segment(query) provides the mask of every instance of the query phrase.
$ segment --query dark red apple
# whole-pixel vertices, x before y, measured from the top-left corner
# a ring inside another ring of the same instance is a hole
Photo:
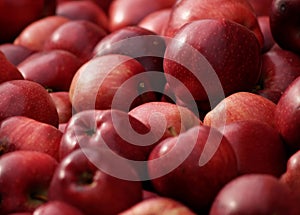
[[[83,63],[91,59],[93,50],[95,45],[107,34],[105,30],[101,27],[92,22],[85,20],[71,20],[63,24],[56,29],[49,37],[45,42],[44,49],[45,50],[62,49],[70,52],[77,56]]]
[[[59,120],[57,111],[54,103],[46,89],[38,83],[26,80],[13,80],[11,81],[7,81],[1,84],[0,85],[0,98],[1,96],[0,105],[0,121],[12,116],[25,116],[36,120],[42,122],[58,127]]]
[[[50,201],[41,205],[37,208],[34,211],[32,215],[84,215],[80,210],[75,207],[68,204],[62,201]]]
[[[230,123],[243,120],[256,120],[267,124],[273,127],[275,126],[274,113],[276,108],[276,104],[262,96],[253,93],[247,92],[238,92],[229,96],[222,100],[219,104],[206,114],[204,118],[203,123],[205,125],[211,126],[223,129],[224,126]]]
[[[48,16],[35,21],[31,23],[23,29],[14,41],[14,44],[19,45],[21,45],[35,51],[43,51],[45,42],[57,28],[63,24],[67,23],[70,20],[66,18],[65,17],[53,15],[54,16]]]
[[[113,32],[109,34],[105,37],[95,46],[94,53],[95,56],[101,56],[109,54],[120,54],[128,56],[133,58],[140,62],[144,66],[145,70],[151,72],[147,75],[152,87],[157,93],[157,98],[160,98],[164,88],[166,82],[164,74],[151,74],[157,72],[163,72],[163,60],[166,47],[165,40],[160,36],[153,32],[138,26],[127,26]]]
[[[111,32],[127,26],[137,25],[139,21],[140,21],[147,15],[153,12],[158,10],[167,8],[171,8],[176,1],[177,0],[153,0],[151,3],[147,0],[138,0],[140,1],[132,0],[113,0],[109,8],[109,28]]]
[[[87,20],[92,22],[100,26],[106,30],[108,30],[108,19],[107,15],[103,10],[102,8],[98,6],[95,2],[91,1],[70,1],[59,4],[56,9],[56,15],[65,17],[71,20]]]
[[[56,200],[63,201],[79,209],[86,215],[98,214],[113,215],[118,214],[123,211],[134,205],[142,200],[142,185],[140,181],[132,181],[119,178],[110,175],[109,172],[112,168],[116,168],[116,169],[129,177],[133,177],[137,179],[137,175],[133,168],[126,162],[115,164],[108,155],[106,151],[100,148],[83,148],[75,151],[70,154],[61,161],[53,176],[49,191],[49,200]]]
[[[36,82],[40,84],[50,91],[68,91],[71,84],[73,78],[75,74],[82,64],[80,60],[77,56],[70,52],[65,50],[61,50],[57,49],[57,50],[42,51],[34,53],[18,65],[17,67],[23,76],[25,80],[28,80]]]
[[[239,174],[247,174],[260,173],[269,174],[278,177],[285,172],[286,167],[287,157],[288,156],[285,144],[282,140],[277,130],[269,125],[265,123],[259,121],[249,120],[244,120],[230,123],[226,125],[224,129],[220,129],[231,145],[236,154],[238,166],[238,170]]]
[[[48,196],[47,192],[54,172],[57,167],[57,161],[51,156],[45,153],[33,151],[14,151],[1,156],[0,161],[0,166],[1,170],[0,175],[0,193],[1,197],[0,210],[1,215],[18,212],[32,212],[39,206],[47,201]]]
[[[120,215],[126,215],[147,214],[154,214],[165,215],[176,214],[181,215],[179,214],[186,215],[197,215],[193,211],[183,204],[182,203],[170,198],[162,197],[158,197],[149,199],[140,202],[125,211],[121,212]]]
[[[171,12],[171,8],[167,8],[165,9],[157,10],[149,14],[142,19],[137,25],[144,28],[154,32],[159,35],[164,35],[165,30],[167,26],[169,18]]]
[[[72,81],[69,94],[72,105],[75,111],[78,112],[83,110],[96,109],[108,109],[112,108],[127,111],[138,105],[146,102],[156,100],[149,82],[149,77],[144,68],[138,61],[128,56],[115,54],[111,54],[93,58],[83,65],[76,73]]]
[[[12,42],[15,38],[26,26],[35,21],[45,16],[48,16],[55,13],[56,1],[50,0],[37,0],[33,1],[29,0],[12,0],[8,1],[4,0],[0,0],[0,30],[1,28],[0,37],[0,43],[8,42]]]
[[[296,150],[300,149],[300,136],[299,132],[300,126],[300,114],[299,110],[300,102],[299,98],[300,94],[300,76],[292,82],[284,92],[279,101],[276,107],[274,116],[275,120],[275,125],[277,129],[286,143],[292,150]]]
[[[300,2],[296,0],[273,0],[271,6],[270,15],[270,26],[273,37],[275,41],[278,45],[284,49],[290,50],[299,54],[300,52],[300,41],[298,36],[300,30],[299,21],[299,17],[298,15],[300,11]]]
[[[0,127],[0,154],[2,155],[9,152],[19,150],[24,150],[37,151],[42,152],[48,154],[53,157],[57,160],[59,160],[59,151],[60,143],[63,133],[57,128],[45,123],[40,122],[27,117],[21,116],[14,116],[6,119],[1,122]]]
[[[175,137],[169,138],[161,142],[154,148],[149,157],[148,166],[149,176],[152,182],[154,189],[159,195],[169,197],[179,201],[188,206],[198,214],[200,214],[207,210],[220,189],[231,180],[237,176],[237,162],[235,154],[228,140],[216,129],[205,126],[197,126]]]
[[[121,157],[132,160],[139,161],[146,161],[157,140],[146,125],[137,119],[125,112],[114,109],[109,110],[93,110],[83,111],[73,115],[67,124],[60,145],[60,159],[62,159],[76,149],[82,147],[95,146],[100,148],[106,146],[107,146]]]
[[[193,96],[193,100],[200,101],[209,101],[213,108],[223,97],[239,91],[249,91],[257,84],[260,76],[261,54],[258,42],[254,34],[246,27],[226,19],[203,19],[196,21],[190,22],[180,29],[174,37],[169,41],[165,52],[164,71],[168,76],[166,77],[168,85],[174,93],[176,97],[186,103],[190,103],[186,95],[186,87]],[[177,84],[177,78],[182,84]]]
[[[61,91],[57,92],[51,92],[49,93],[52,99],[53,100],[57,110],[59,118],[59,124],[67,123],[72,116],[72,105],[70,101],[69,92],[64,91]]]
[[[262,73],[260,87],[261,89],[258,90],[257,93],[271,100],[277,104],[279,100],[283,93],[293,80],[300,76],[300,56],[288,50],[284,50],[277,46],[276,46],[270,50],[262,55],[262,67],[261,69]]]
[[[256,15],[253,9],[250,4],[247,0],[196,0],[198,1],[190,0],[182,0],[176,2],[171,12],[169,22],[165,32],[165,35],[169,37],[173,37],[183,25],[190,22],[203,19],[227,19],[238,23],[245,26],[253,32],[259,42],[261,49],[263,46],[263,36],[258,23]]]
[[[193,112],[186,108],[172,103],[164,102],[147,102],[132,109],[129,114],[142,122],[149,127],[152,131],[160,140],[160,141],[169,137],[173,137],[178,135],[182,133],[195,126],[197,126],[202,123],[198,116],[196,116]]]
[[[0,52],[0,84],[7,81],[14,80],[23,80],[24,78],[16,66],[11,63],[7,58],[1,50]]]
[[[29,56],[34,53],[34,51],[28,48],[21,45],[17,45],[12,43],[5,43],[0,45],[0,51],[3,52],[3,53],[9,62],[16,66],[24,60]]]
[[[296,151],[296,152],[292,154],[288,160],[287,164],[287,168],[284,174],[281,175],[280,180],[283,183],[289,186],[291,190],[291,192],[295,194],[297,198],[299,198],[300,200],[300,180],[299,182],[300,172],[300,151]]]
[[[281,183],[276,177],[266,174],[246,174],[233,180],[223,187],[215,199],[213,203],[209,214],[212,215],[246,214],[278,214],[295,215],[299,213],[297,202],[287,186]]]

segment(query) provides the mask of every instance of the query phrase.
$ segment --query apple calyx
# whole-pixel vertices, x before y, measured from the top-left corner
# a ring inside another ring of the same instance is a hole
[[[1,139],[0,140],[0,156],[8,152],[15,151],[16,148],[14,144],[10,144],[8,140],[6,139],[8,138],[3,138]]]
[[[47,202],[48,202],[48,194],[47,190],[43,190],[41,191],[34,191],[30,193],[29,193],[28,197],[29,201],[28,200],[30,208],[36,208],[41,205]]]
[[[81,174],[80,175],[78,180],[78,184],[81,185],[91,185],[93,182],[94,174],[91,172],[86,171]]]

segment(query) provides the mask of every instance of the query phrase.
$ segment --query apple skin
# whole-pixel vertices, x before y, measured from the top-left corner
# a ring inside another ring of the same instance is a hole
[[[178,135],[183,132],[187,131],[189,129],[195,126],[201,125],[201,120],[191,111],[187,108],[179,106],[178,105],[166,102],[147,102],[136,107],[129,111],[129,114],[139,120],[150,128],[151,128],[153,132],[161,141],[169,137],[173,137]]]
[[[247,0],[200,0],[196,1],[192,0],[182,0],[176,2],[173,7],[170,16],[169,22],[165,32],[165,36],[174,37],[175,35],[182,26],[190,22],[203,19],[220,19],[224,18],[238,23],[245,26],[253,32],[259,42],[261,49],[263,46],[263,36],[258,23],[256,15],[253,9]]]
[[[254,174],[252,173],[269,174],[279,178],[285,171],[286,169],[287,156],[287,152],[285,144],[282,140],[277,130],[269,125],[258,121],[250,120],[244,120],[230,123],[226,125],[223,131],[221,129],[220,131],[227,139],[235,152],[237,158],[238,168],[238,172],[240,175],[245,174]]]
[[[287,164],[287,168],[285,172],[285,173],[282,174],[280,178],[280,181],[290,187],[292,193],[299,199],[300,199],[300,182],[299,184],[300,168],[299,162],[300,156],[300,151],[298,150],[289,157]]]
[[[103,110],[112,108],[127,111],[140,104],[147,102],[156,100],[155,94],[153,92],[149,82],[149,77],[145,71],[144,67],[136,60],[128,56],[116,54],[111,54],[103,56],[95,57],[87,62],[79,68],[72,80],[69,93],[71,102],[76,113],[84,110],[95,109]]]
[[[72,116],[72,105],[70,101],[69,94],[69,92],[64,91],[60,91],[58,92],[50,92],[49,94],[51,97],[56,107],[58,113],[59,119],[59,124],[67,123]]]
[[[26,26],[15,39],[13,42],[16,45],[20,45],[26,47],[31,50],[38,51],[43,51],[45,42],[55,30],[63,24],[67,23],[70,20],[66,18],[61,16],[53,15],[52,16],[48,16],[35,21]]]
[[[139,21],[141,21],[144,17],[152,12],[162,9],[169,8],[171,8],[176,1],[177,0],[154,0],[149,4],[149,0],[138,0],[140,1],[132,0],[113,0],[110,6],[108,13],[110,18],[109,21],[109,28],[111,32],[124,27],[127,26],[137,25]]]
[[[250,3],[253,8],[255,12],[258,17],[261,16],[269,16],[270,11],[271,9],[271,5],[273,0],[248,0],[249,4]]]
[[[246,174],[235,179],[226,184],[218,194],[213,203],[209,214],[212,215],[243,214],[278,214],[295,215],[299,213],[295,199],[288,187],[280,182],[276,177],[266,174]]]
[[[262,55],[262,69],[261,67],[262,74],[260,83],[261,89],[258,90],[257,93],[269,99],[277,104],[279,100],[283,93],[286,89],[291,83],[293,81],[300,75],[300,56],[290,51],[281,48],[275,45],[272,49]]]
[[[293,0],[273,0],[272,3],[270,12],[269,17],[270,15],[270,26],[273,37],[275,41],[281,48],[289,50],[295,52],[299,54],[300,52],[300,42],[298,38],[299,31],[298,20],[298,16],[300,9],[300,2]]]
[[[11,80],[0,84],[0,97],[2,98],[0,101],[0,121],[12,116],[25,116],[36,120],[45,123],[58,127],[59,121],[58,114],[55,105],[48,92],[38,83],[26,80]]]
[[[275,127],[279,132],[285,142],[289,147],[293,151],[300,149],[300,137],[299,133],[300,125],[300,116],[299,107],[300,103],[299,99],[300,91],[300,76],[292,82],[284,92],[279,101],[276,107],[274,116],[275,120]]]
[[[140,181],[131,181],[117,178],[106,173],[105,171],[108,171],[112,168],[116,168],[108,159],[110,159],[104,154],[107,152],[97,148],[84,148],[76,150],[63,159],[58,166],[53,176],[49,190],[49,200],[58,200],[63,201],[79,209],[86,215],[100,214],[113,215],[117,214],[127,209],[142,200],[142,185]],[[125,162],[118,167],[129,174],[136,175],[136,173],[132,167]],[[96,167],[94,162],[100,162],[105,166],[106,170]],[[97,159],[92,162],[90,158],[92,156]]]
[[[90,110],[84,111],[74,114],[67,124],[66,128],[61,140],[59,152],[61,160],[73,151],[81,147],[90,146],[102,147],[104,143],[113,151],[121,156],[131,160],[146,161],[155,144],[155,137],[151,133],[147,135],[150,130],[147,126],[137,119],[125,112],[114,109],[108,110]],[[133,133],[130,141],[120,131],[121,127],[117,125],[122,125],[124,130],[128,132],[127,136],[131,133],[130,130],[144,136],[143,143],[140,143],[140,138],[137,134]],[[154,143],[147,146],[142,145],[146,142]],[[129,120],[130,124],[126,124],[128,120]]]
[[[256,120],[267,124],[271,126],[271,127],[275,127],[275,122],[274,117],[276,106],[276,104],[264,97],[253,93],[247,92],[237,92],[223,99],[219,104],[206,114],[203,120],[203,125],[211,126],[222,129],[224,126],[230,123],[243,120]]]
[[[0,84],[7,81],[14,80],[23,80],[24,78],[21,73],[15,65],[10,62],[2,51],[0,51],[0,66],[1,64],[0,71]]]
[[[62,49],[70,52],[77,56],[81,61],[82,63],[86,62],[91,59],[93,50],[95,45],[107,34],[105,30],[101,27],[89,21],[85,20],[70,20],[57,28],[49,37],[45,42],[44,46],[44,50]]]
[[[163,72],[163,62],[166,45],[165,39],[153,32],[144,28],[137,26],[127,26],[112,32],[105,37],[95,46],[94,51],[94,56],[101,56],[109,54],[118,54],[125,55],[131,57],[135,59],[142,64],[146,71],[155,72],[162,72],[157,76],[153,76],[152,72],[147,76],[153,89],[157,92],[156,94],[157,100],[161,97],[166,81]]]
[[[106,14],[101,7],[98,6],[95,2],[91,1],[68,1],[70,2],[65,2],[58,5],[56,9],[56,15],[65,17],[71,20],[85,20],[90,21],[100,26],[104,29],[108,31],[108,18]]]
[[[37,121],[27,117],[21,116],[14,116],[6,119],[1,122],[0,127],[0,137],[1,155],[12,151],[21,150],[39,151],[40,152],[46,153],[53,157],[57,160],[59,159],[58,153],[61,139],[63,133],[55,127],[51,125]]]
[[[28,80],[36,82],[40,84],[50,91],[68,91],[71,84],[73,78],[75,74],[82,64],[79,58],[71,52],[57,49],[57,50],[42,51],[34,53],[18,65],[17,67],[23,76],[25,80]]]
[[[262,50],[263,54],[264,53],[270,50],[275,44],[275,42],[273,38],[270,26],[270,19],[269,15],[265,15],[263,16],[259,16],[257,17],[258,23],[262,32],[264,40],[264,44]]]
[[[237,162],[235,154],[230,144],[224,136],[216,129],[201,125],[192,128],[178,136],[166,139],[158,144],[152,151],[149,157],[148,166],[149,175],[155,191],[160,195],[174,199],[183,203],[199,214],[207,210],[220,189],[231,180],[237,176]],[[202,160],[204,157],[205,161]]]
[[[169,86],[176,96],[179,99],[186,103],[189,103],[186,98],[186,91],[183,90],[181,85],[184,85],[190,92],[196,101],[207,101],[210,96],[216,100],[223,95],[227,96],[238,91],[250,91],[258,82],[260,74],[261,57],[259,45],[255,36],[250,30],[241,25],[226,19],[204,19],[191,22],[182,27],[168,44],[165,53],[164,68],[164,72],[170,76],[165,77]],[[183,83],[179,85],[168,77],[174,77]],[[220,83],[220,89],[217,91],[216,83]]]
[[[0,45],[0,50],[5,56],[9,62],[16,66],[24,60],[29,56],[34,53],[34,51],[28,48],[21,45],[17,45],[12,43],[5,43]]]
[[[1,170],[0,177],[0,193],[1,195],[0,214],[3,215],[16,212],[32,212],[40,205],[46,202],[48,197],[47,194],[53,174],[58,164],[56,160],[51,156],[45,153],[33,151],[15,151],[3,155],[0,159],[0,166]]]
[[[12,42],[19,33],[29,24],[45,16],[48,16],[55,13],[56,1],[48,0],[38,0],[34,1],[28,0],[13,0],[9,1],[1,0],[0,5],[1,5],[0,10],[0,29],[6,29],[1,31],[0,36],[0,43]]]
[[[108,13],[108,8],[109,10],[110,5],[113,0],[86,0],[89,1],[96,3],[99,7],[103,9],[106,14]],[[66,2],[75,1],[83,1],[81,0],[57,0],[57,3],[58,5]]]
[[[196,215],[196,213],[195,213],[187,207],[181,203],[170,198],[162,197],[158,197],[149,199],[140,202],[125,211],[122,212],[118,215],[126,215],[147,214],[155,214],[166,215],[173,214]]]
[[[144,28],[154,32],[158,35],[164,35],[165,29],[167,26],[169,17],[171,12],[171,8],[166,8],[168,9],[163,9],[155,11],[149,14],[142,19],[137,25]]]
[[[32,215],[72,215],[84,215],[80,210],[62,201],[50,201],[41,205],[37,208],[34,211]]]

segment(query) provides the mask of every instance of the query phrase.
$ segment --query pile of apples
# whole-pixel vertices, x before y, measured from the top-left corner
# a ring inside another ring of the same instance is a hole
[[[300,0],[72,0],[0,0],[0,215],[165,215],[174,214],[187,215],[270,214],[299,215],[300,211],[300,53],[299,27]]]

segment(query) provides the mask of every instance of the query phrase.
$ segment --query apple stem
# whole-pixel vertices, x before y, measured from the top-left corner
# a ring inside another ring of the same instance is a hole
[[[178,136],[178,134],[173,126],[169,127],[168,126],[168,130],[171,134],[171,135],[175,137],[176,136]]]

